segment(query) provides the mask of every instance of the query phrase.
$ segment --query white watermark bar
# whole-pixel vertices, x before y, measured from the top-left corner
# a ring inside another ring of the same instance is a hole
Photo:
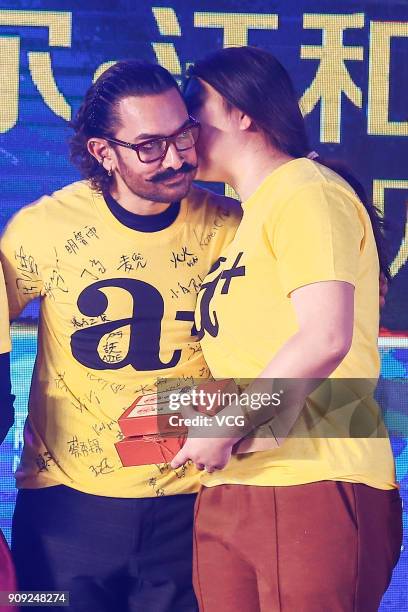
[[[236,436],[241,437],[253,432],[259,437],[277,440],[289,436],[297,438],[367,438],[406,437],[408,433],[408,384],[406,379],[372,379],[352,378],[306,379],[245,379],[212,381],[195,380],[189,387],[177,388],[175,382],[169,379],[156,389],[161,416],[157,433],[164,434],[174,430],[187,431],[189,436],[206,438]]]

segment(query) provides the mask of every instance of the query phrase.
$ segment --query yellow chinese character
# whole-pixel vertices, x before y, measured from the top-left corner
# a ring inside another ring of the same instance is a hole
[[[208,12],[196,12],[194,15],[194,26],[204,28],[218,28],[223,30],[223,47],[236,46],[244,46],[248,44],[248,30],[253,29],[274,30],[278,29],[278,15],[274,14],[252,13],[230,13]]]
[[[94,74],[93,79],[93,84],[98,79],[101,74],[111,67],[117,63],[117,61],[113,60],[105,62],[98,67]]]
[[[350,28],[364,28],[364,14],[335,15],[305,14],[303,24],[306,29],[322,29],[322,46],[310,45],[301,45],[301,59],[308,59],[321,60],[316,75],[311,85],[305,92],[300,101],[300,105],[304,114],[310,113],[320,101],[321,130],[320,142],[340,142],[341,120],[341,105],[343,92],[355,106],[362,107],[362,91],[353,81],[349,74],[344,62],[350,60],[363,61],[363,48],[355,46],[343,46],[343,31]]]
[[[174,75],[181,76],[182,72],[181,63],[174,44],[169,42],[152,42],[152,46],[158,62],[170,72]],[[174,9],[163,7],[152,7],[152,11],[159,29],[159,33],[164,36],[181,36],[181,29]]]
[[[0,67],[2,78],[0,84],[0,96],[4,102],[0,107],[0,132],[5,132],[9,130],[16,124],[18,117],[19,73],[20,37],[16,36],[0,37]],[[48,28],[50,46],[71,47],[71,13],[65,12],[40,11],[0,10],[0,26],[29,27],[44,27]],[[29,68],[33,81],[47,106],[57,115],[67,120],[71,119],[71,108],[57,87],[52,70],[50,52],[28,52]]]
[[[381,211],[384,216],[385,196],[385,189],[397,189],[408,190],[408,180],[373,180],[373,202]],[[408,258],[408,208],[407,210],[407,217],[405,227],[405,233],[401,243],[400,247],[396,256],[391,264],[390,269],[391,276],[394,277],[407,262]]]
[[[368,134],[379,135],[408,136],[408,121],[389,121],[389,90],[390,68],[390,49],[392,37],[408,37],[408,23],[404,22],[392,21],[388,22],[371,22],[369,76],[368,111]]]

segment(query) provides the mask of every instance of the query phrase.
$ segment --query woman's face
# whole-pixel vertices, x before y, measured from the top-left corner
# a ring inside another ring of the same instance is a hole
[[[237,147],[237,143],[234,138],[234,129],[233,114],[227,109],[223,98],[214,88],[201,79],[194,78],[189,81],[184,94],[189,113],[200,122],[201,126],[200,136],[196,145],[196,150],[198,158],[198,172],[195,179],[206,181],[217,182],[225,182],[229,175],[228,169],[234,151]]]

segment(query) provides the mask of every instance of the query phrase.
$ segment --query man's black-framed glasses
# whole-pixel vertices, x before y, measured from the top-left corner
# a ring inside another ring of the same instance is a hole
[[[168,136],[154,138],[135,144],[113,138],[103,137],[109,142],[132,149],[136,152],[139,160],[143,163],[150,163],[164,159],[171,143],[174,143],[176,150],[180,152],[188,150],[194,147],[198,139],[200,131],[200,123],[190,116],[190,121],[174,133]]]

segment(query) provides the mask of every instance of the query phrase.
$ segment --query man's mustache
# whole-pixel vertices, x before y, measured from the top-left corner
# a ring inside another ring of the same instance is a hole
[[[148,178],[149,182],[156,183],[164,181],[178,175],[182,173],[189,173],[196,170],[197,166],[184,162],[182,166],[177,170],[169,168],[161,173],[155,174],[150,180]]]

